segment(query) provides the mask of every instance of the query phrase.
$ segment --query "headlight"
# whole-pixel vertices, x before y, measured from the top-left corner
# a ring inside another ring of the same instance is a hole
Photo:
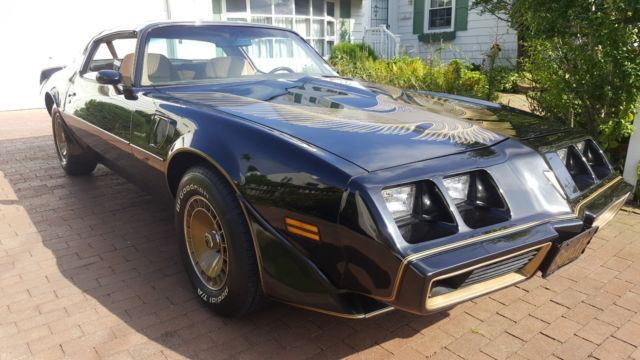
[[[464,175],[451,177],[443,179],[443,181],[449,195],[453,200],[457,204],[463,202],[467,200],[470,181],[470,177],[469,173]]]
[[[578,147],[585,158],[589,166],[598,179],[601,180],[612,174],[612,170],[606,158],[602,152],[597,144],[592,140],[587,140],[575,145]],[[582,148],[580,148],[580,144],[582,144]]]
[[[413,244],[449,236],[458,232],[458,225],[441,191],[432,180],[424,180],[410,185],[406,185],[383,189],[382,195],[387,207],[392,215],[400,233],[406,242]]]
[[[556,151],[559,157],[580,191],[584,191],[585,190],[595,183],[595,179],[592,174],[588,164],[585,160],[583,153],[581,153],[577,146],[570,146]]]
[[[506,221],[510,219],[510,211],[497,186],[489,174],[489,173],[483,170],[478,170],[467,173],[443,178],[443,183],[449,196],[453,201],[461,216],[464,221],[469,227],[474,229]]]
[[[382,190],[382,195],[387,207],[392,214],[395,220],[396,219],[409,215],[413,212],[413,207],[416,187],[413,185],[409,185],[386,189]]]

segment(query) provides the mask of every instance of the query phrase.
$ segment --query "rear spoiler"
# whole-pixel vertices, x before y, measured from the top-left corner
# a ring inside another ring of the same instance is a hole
[[[40,76],[40,85],[41,85],[45,82],[55,73],[59,71],[65,67],[63,66],[55,66],[57,67],[53,67],[47,68],[42,70]]]

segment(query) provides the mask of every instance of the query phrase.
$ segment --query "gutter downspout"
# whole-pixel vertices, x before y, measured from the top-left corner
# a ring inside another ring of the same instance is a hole
[[[633,185],[636,185],[638,178],[637,170],[637,166],[640,161],[640,105],[639,103],[638,108],[634,122],[634,127],[635,129],[630,139],[625,164],[624,173],[624,177],[625,181]]]

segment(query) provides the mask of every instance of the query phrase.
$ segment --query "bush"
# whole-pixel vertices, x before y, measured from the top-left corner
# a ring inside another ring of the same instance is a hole
[[[355,43],[337,43],[332,49],[332,51],[328,61],[337,69],[340,74],[343,71],[349,72],[351,67],[356,63],[373,59],[374,60],[377,58],[373,49],[368,45],[361,43],[353,44]]]
[[[405,89],[427,90],[437,92],[441,92],[486,99],[490,98],[487,79],[480,71],[472,70],[469,66],[458,60],[454,60],[445,65],[436,59],[430,59],[429,63],[425,63],[419,58],[413,58],[405,56],[391,59],[376,59],[370,47],[362,44],[338,44],[334,48],[329,61],[342,76],[360,79],[369,82],[386,84]]]
[[[518,90],[518,83],[521,78],[521,75],[518,70],[507,66],[497,66],[492,69],[491,74],[487,74],[491,85],[492,83],[494,88],[496,92],[516,93]]]

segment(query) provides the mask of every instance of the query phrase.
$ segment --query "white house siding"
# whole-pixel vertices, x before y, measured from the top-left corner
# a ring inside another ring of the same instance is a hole
[[[501,63],[514,65],[517,58],[517,33],[504,22],[491,15],[482,15],[476,10],[470,10],[468,16],[468,31],[458,31],[455,39],[451,42],[427,44],[419,42],[416,34],[413,34],[413,0],[399,0],[396,26],[391,22],[391,31],[399,35],[401,39],[401,51],[410,56],[419,56],[426,59],[439,53],[439,57],[445,62],[455,59],[461,59],[471,63],[481,64],[492,44],[498,42],[502,50],[500,58]]]
[[[637,180],[638,180],[636,171],[637,165],[640,161],[640,104],[638,108],[634,123],[635,130],[631,137],[628,150],[625,164],[624,175],[624,179],[629,183],[636,185]]]
[[[368,9],[370,9],[370,0],[351,0],[351,16],[354,20],[353,28],[351,38],[353,42],[361,42],[364,36],[364,32],[365,26],[369,24],[369,20]]]

